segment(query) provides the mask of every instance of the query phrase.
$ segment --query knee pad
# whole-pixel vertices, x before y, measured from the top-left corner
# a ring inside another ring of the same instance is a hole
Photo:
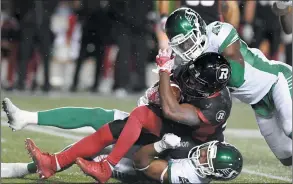
[[[281,163],[285,166],[291,166],[292,164],[292,155],[291,157],[283,159],[279,159]]]

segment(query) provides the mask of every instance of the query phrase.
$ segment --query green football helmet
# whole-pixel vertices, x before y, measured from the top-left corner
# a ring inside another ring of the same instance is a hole
[[[191,159],[195,166],[195,173],[204,178],[207,177],[217,180],[222,180],[227,181],[236,178],[241,172],[243,164],[243,159],[241,154],[238,149],[230,144],[223,142],[215,141],[211,141],[193,148],[189,151],[188,158]],[[206,158],[204,161],[200,160],[203,151],[205,152]]]
[[[166,22],[165,26],[165,30],[168,37],[170,41],[169,44],[173,51],[183,59],[185,63],[197,58],[200,55],[207,49],[208,43],[208,39],[206,31],[206,24],[199,14],[193,10],[189,8],[179,8],[170,14]]]

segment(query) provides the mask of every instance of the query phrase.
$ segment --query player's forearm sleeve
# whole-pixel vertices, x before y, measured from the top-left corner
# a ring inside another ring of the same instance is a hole
[[[69,107],[65,107],[63,108],[58,108],[45,111],[42,111],[38,112],[38,125],[48,126],[52,126],[64,129],[72,129],[79,128],[87,126],[89,126],[95,129],[96,130],[98,129],[105,124],[109,122],[114,120],[115,114],[115,110],[109,110],[101,108],[91,108]]]

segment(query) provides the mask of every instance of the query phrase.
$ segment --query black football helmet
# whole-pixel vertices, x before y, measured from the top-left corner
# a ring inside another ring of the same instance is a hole
[[[190,98],[188,99],[206,97],[210,96],[226,87],[231,75],[231,69],[228,61],[221,55],[217,53],[213,52],[208,52],[201,55],[196,59],[191,61],[187,64],[177,68],[174,71],[174,78],[179,85],[185,97]]]

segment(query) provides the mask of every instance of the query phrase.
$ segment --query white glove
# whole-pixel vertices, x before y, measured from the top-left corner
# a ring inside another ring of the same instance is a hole
[[[154,149],[159,153],[167,149],[174,149],[178,147],[180,147],[181,138],[176,135],[171,133],[166,133],[168,134],[165,134],[161,140],[155,143],[154,144]]]

